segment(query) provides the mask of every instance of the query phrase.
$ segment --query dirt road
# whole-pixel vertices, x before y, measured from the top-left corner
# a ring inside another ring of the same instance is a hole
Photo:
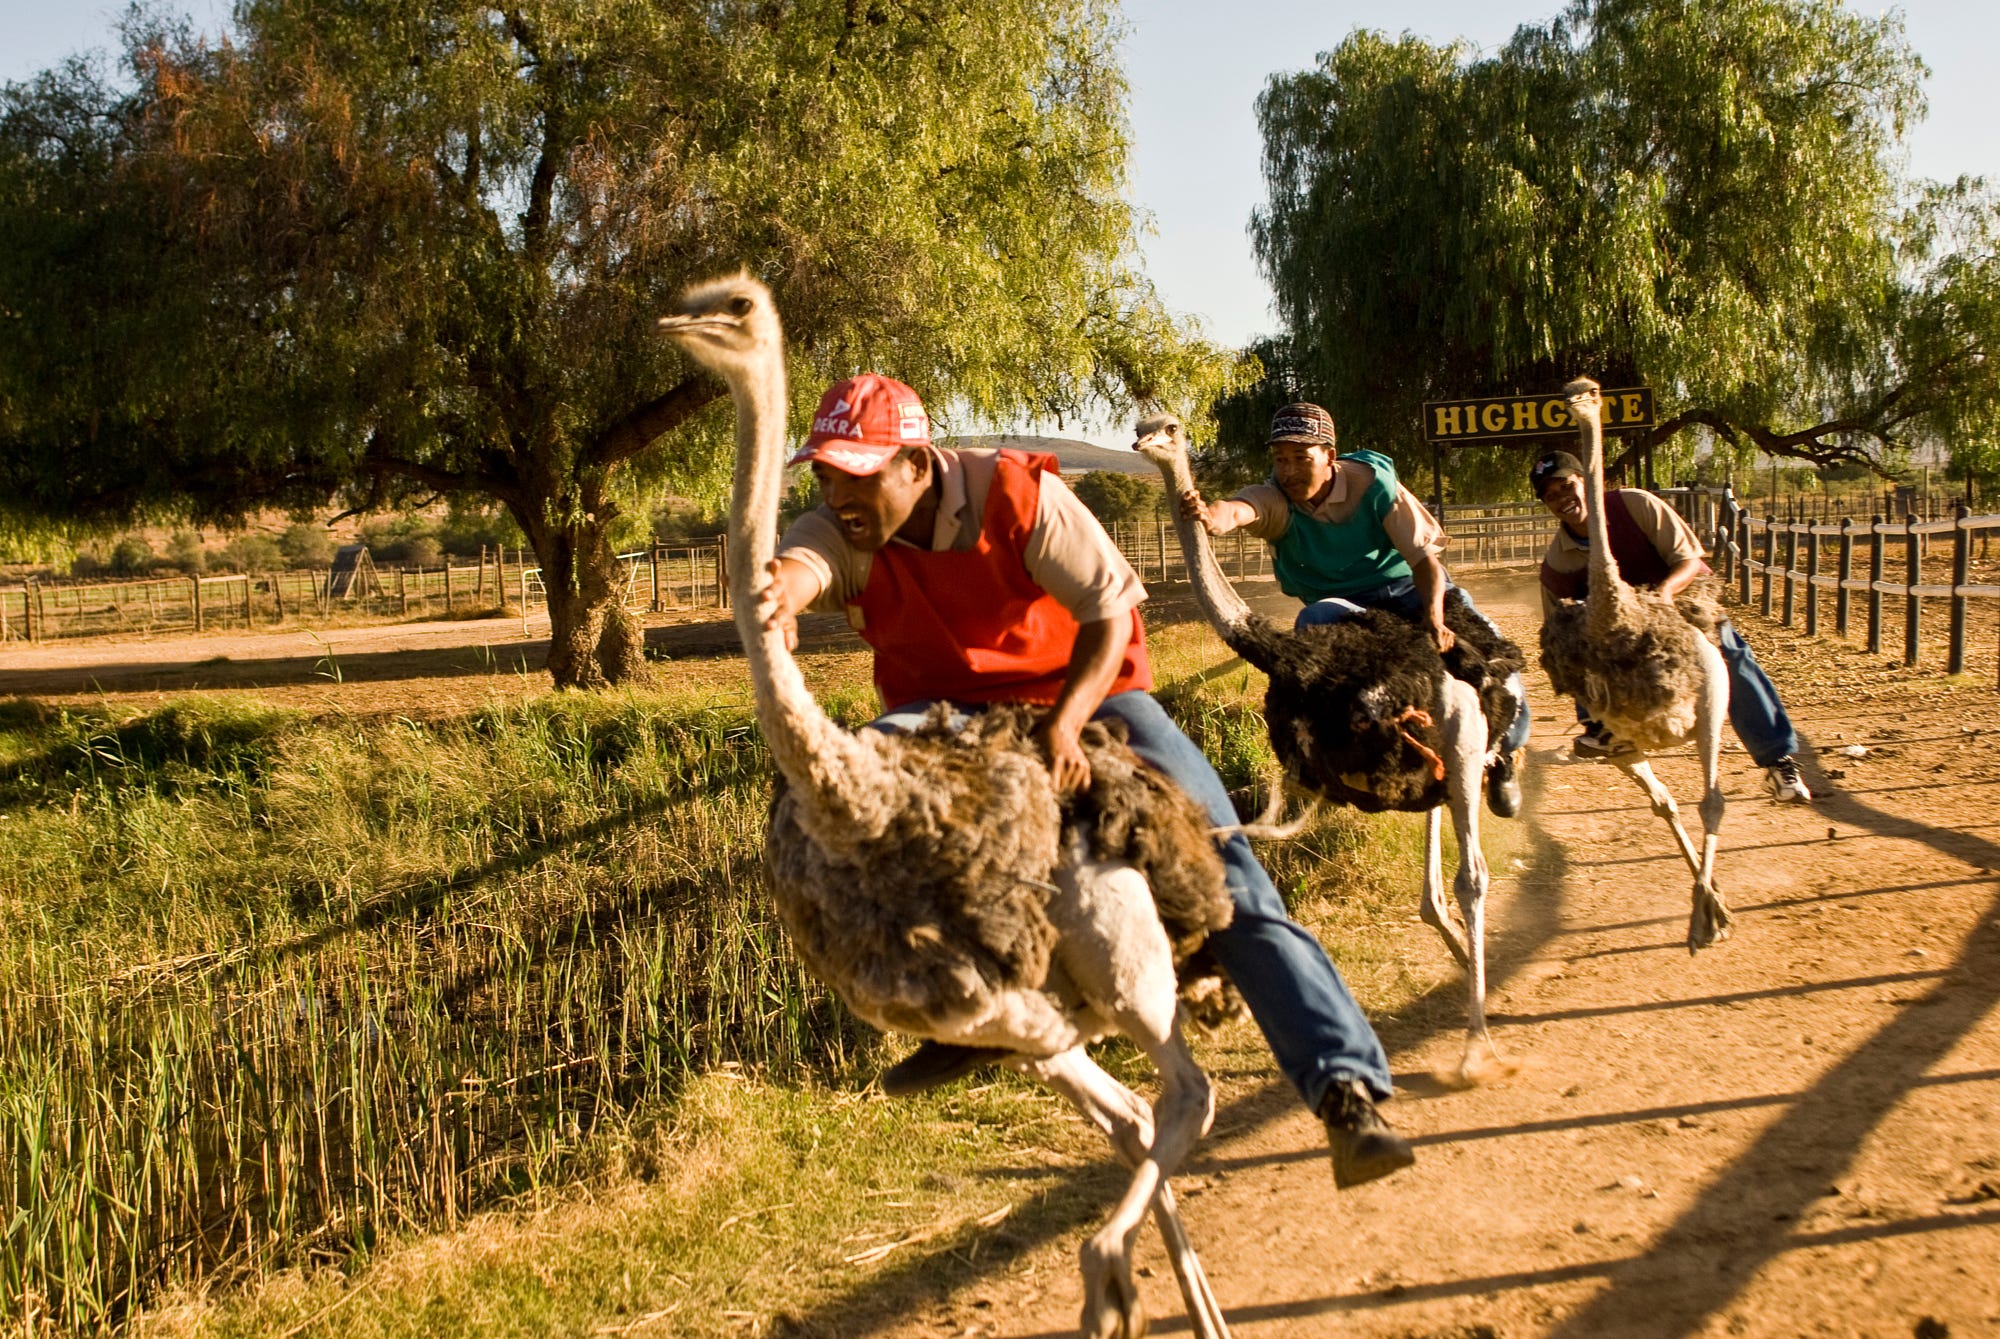
[[[1541,680],[1530,684],[1538,715],[1524,828],[1494,883],[1494,1034],[1520,1072],[1469,1092],[1439,1082],[1462,1051],[1462,997],[1455,983],[1383,1029],[1401,1092],[1388,1114],[1420,1147],[1412,1171],[1341,1195],[1334,1192],[1318,1124],[1268,1078],[1224,1077],[1217,1127],[1183,1181],[1189,1224],[1237,1336],[1326,1335],[1453,1339],[1843,1335],[2000,1335],[2000,734],[2000,693],[1946,683],[1749,619],[1745,631],[1773,671],[1811,748],[1806,770],[1821,798],[1809,808],[1773,806],[1743,753],[1724,757],[1729,802],[1719,879],[1739,918],[1733,939],[1692,959],[1683,946],[1690,880],[1665,830],[1618,771],[1556,760],[1572,726]],[[1063,1237],[983,1253],[925,1313],[877,1322],[854,1315],[817,1317],[825,1334],[1059,1336],[1075,1333],[1077,1226]],[[1150,1234],[1144,1290],[1158,1333],[1186,1333],[1172,1279]],[[1537,617],[1519,588],[1480,591],[1482,604],[1527,644]],[[1692,810],[1696,772],[1691,756],[1658,769]]]

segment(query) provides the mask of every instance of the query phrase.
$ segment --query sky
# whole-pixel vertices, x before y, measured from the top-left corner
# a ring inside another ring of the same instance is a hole
[[[1257,271],[1246,229],[1251,212],[1264,198],[1253,101],[1273,73],[1303,69],[1357,26],[1406,31],[1438,43],[1459,38],[1489,49],[1503,43],[1519,24],[1547,22],[1560,0],[1404,0],[1392,7],[1349,0],[1126,0],[1124,57],[1131,87],[1131,198],[1151,219],[1152,232],[1143,241],[1146,268],[1170,309],[1200,317],[1212,339],[1233,347],[1275,329],[1268,288]],[[1899,6],[1911,44],[1930,67],[1929,116],[1908,135],[1909,167],[1916,176],[1946,180],[1968,173],[2000,181],[2000,4],[1995,0],[1911,0]],[[0,0],[0,80],[19,80],[79,49],[108,45],[121,5],[97,0]],[[181,0],[200,26],[214,28],[229,9],[217,0]],[[1081,435],[1122,446],[1130,436],[1089,424]],[[1891,7],[1858,0],[1855,11],[1879,15]]]

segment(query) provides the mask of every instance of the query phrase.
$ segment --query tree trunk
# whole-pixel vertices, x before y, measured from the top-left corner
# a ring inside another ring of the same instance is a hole
[[[550,645],[546,667],[557,688],[595,689],[633,677],[635,666],[642,666],[641,642],[635,620],[616,602],[616,560],[605,529],[610,516],[581,523],[546,525],[537,517],[518,517],[540,561],[551,623]]]

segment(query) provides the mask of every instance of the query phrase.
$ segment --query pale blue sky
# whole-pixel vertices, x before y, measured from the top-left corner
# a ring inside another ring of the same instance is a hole
[[[1264,195],[1252,102],[1272,72],[1301,69],[1358,25],[1405,30],[1437,42],[1461,37],[1485,47],[1497,46],[1521,23],[1541,23],[1558,11],[1558,0],[1404,0],[1393,6],[1338,0],[1125,0],[1130,33],[1124,50],[1132,88],[1133,198],[1153,217],[1155,233],[1144,242],[1148,269],[1170,307],[1203,318],[1213,338],[1234,346],[1273,328],[1268,290],[1256,270],[1245,228],[1251,211]],[[1910,40],[1931,68],[1929,117],[1908,138],[1911,170],[1920,176],[1949,179],[1965,173],[2000,180],[2000,7],[1994,0],[1913,0],[1900,6]],[[0,80],[20,79],[80,48],[105,45],[123,5],[94,0],[65,4],[41,0],[0,0]],[[213,25],[229,6],[214,0],[181,0],[199,22]],[[1878,14],[1891,7],[1862,1],[1855,9]]]

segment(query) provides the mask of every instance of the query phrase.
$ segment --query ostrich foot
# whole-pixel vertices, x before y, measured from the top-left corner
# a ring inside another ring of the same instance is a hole
[[[1481,1032],[1468,1036],[1465,1052],[1455,1075],[1452,1086],[1462,1089],[1469,1089],[1509,1078],[1520,1072],[1521,1064],[1502,1055],[1488,1033]]]
[[[1687,945],[1691,955],[1728,937],[1734,920],[1716,887],[1696,885],[1693,894],[1693,906],[1687,937]]]
[[[1087,1239],[1080,1253],[1085,1288],[1080,1330],[1085,1339],[1143,1339],[1149,1325],[1131,1272],[1130,1243],[1115,1236],[1106,1242],[1099,1237]]]
[[[1462,917],[1456,908],[1446,905],[1441,888],[1436,890],[1426,889],[1419,912],[1423,921],[1438,932],[1461,969],[1470,970],[1471,961]]]

